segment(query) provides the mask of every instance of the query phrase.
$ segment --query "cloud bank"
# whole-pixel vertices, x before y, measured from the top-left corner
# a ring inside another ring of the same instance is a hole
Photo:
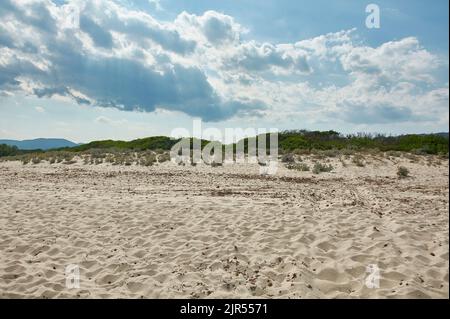
[[[291,43],[272,43],[246,39],[247,29],[232,17],[211,10],[199,15],[182,12],[172,21],[159,21],[149,14],[128,8],[115,1],[101,0],[72,2],[80,9],[80,27],[67,27],[67,15],[64,7],[49,0],[33,0],[21,1],[3,0],[0,4],[0,95],[9,95],[22,92],[40,97],[65,96],[80,104],[118,108],[125,111],[152,112],[159,109],[181,112],[208,121],[220,121],[235,117],[263,117],[275,119],[282,117],[306,117],[319,120],[334,119],[353,124],[388,123],[410,121],[433,121],[444,118],[448,121],[448,78],[442,78],[440,71],[448,68],[448,61],[426,50],[414,36],[384,43],[377,47],[366,46],[357,36],[357,30],[345,30]]]

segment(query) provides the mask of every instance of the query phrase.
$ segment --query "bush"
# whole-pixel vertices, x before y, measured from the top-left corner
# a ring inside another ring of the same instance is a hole
[[[161,163],[168,161],[170,161],[170,154],[168,153],[163,153],[165,154],[160,154],[158,157],[158,162]]]
[[[400,166],[399,168],[398,166],[397,174],[399,178],[404,178],[409,176],[409,171],[406,167],[402,166]]]
[[[355,151],[354,150],[349,148],[346,148],[341,150],[342,155],[348,156],[353,155],[354,155]]]
[[[35,158],[33,158],[32,161],[33,164],[39,164],[41,161],[41,159],[37,157]]]
[[[290,164],[286,166],[286,168],[301,171],[309,171],[310,169],[310,168],[307,164],[303,163],[298,163],[300,164]]]
[[[5,156],[11,156],[16,155],[20,153],[17,147],[15,146],[11,146],[4,144],[0,144],[0,157]]]
[[[322,172],[329,172],[333,170],[333,166],[331,165],[325,165],[318,162],[314,164],[313,171],[314,174],[318,174]]]
[[[347,167],[347,163],[345,161],[341,156],[339,159],[342,165],[342,167]]]
[[[143,166],[152,166],[156,161],[156,157],[153,155],[147,155],[149,156],[145,156],[140,159],[139,164]]]
[[[282,156],[281,161],[284,163],[295,163],[295,156],[291,153],[287,153]]]
[[[360,167],[364,167],[365,165],[363,161],[365,159],[360,155],[356,156],[354,156],[352,160],[352,161],[356,166]]]

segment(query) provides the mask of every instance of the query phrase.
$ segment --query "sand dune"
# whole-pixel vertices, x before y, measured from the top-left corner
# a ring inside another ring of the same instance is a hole
[[[317,175],[280,168],[275,176],[261,176],[257,165],[244,164],[212,168],[207,166],[181,167],[168,163],[150,167],[70,164],[53,164],[23,165],[17,162],[0,162],[0,298],[73,298],[251,298],[449,298],[449,269],[448,214],[449,203],[448,160],[434,166],[398,159],[374,161],[365,167],[341,166],[336,159],[334,172]],[[66,288],[65,266],[76,263],[80,270],[80,289]],[[376,264],[380,271],[379,288],[367,288],[367,266]],[[395,170],[400,163],[410,169],[412,177],[399,180]]]

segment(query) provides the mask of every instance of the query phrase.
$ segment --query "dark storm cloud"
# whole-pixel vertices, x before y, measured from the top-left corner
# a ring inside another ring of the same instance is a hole
[[[18,88],[20,83],[18,77],[27,78],[37,85],[32,92],[39,97],[50,97],[54,95],[61,95],[73,98],[77,103],[113,107],[128,111],[139,111],[152,112],[157,108],[178,111],[210,121],[219,121],[241,113],[256,113],[265,107],[264,103],[251,101],[226,101],[220,98],[208,81],[203,71],[197,67],[180,65],[165,58],[166,63],[153,66],[144,63],[140,60],[112,55],[102,56],[84,50],[82,42],[69,30],[62,30],[57,38],[52,32],[57,29],[55,20],[50,17],[49,11],[42,3],[32,4],[26,14],[17,6],[8,1],[0,3],[0,13],[11,14],[22,23],[33,27],[45,50],[41,50],[39,58],[46,61],[46,67],[42,69],[15,56],[9,63],[0,66],[0,90]],[[131,18],[124,22],[114,18],[106,23],[109,28],[101,24],[101,19],[95,20],[82,11],[80,23],[80,29],[91,37],[96,46],[111,50],[115,46],[110,30],[127,33],[135,37],[149,38],[158,43],[164,48],[183,54],[193,50],[195,42],[183,40],[177,31],[168,29],[136,19]],[[11,40],[11,36],[0,37],[1,44],[18,47]],[[24,46],[15,51],[18,56],[26,51]]]

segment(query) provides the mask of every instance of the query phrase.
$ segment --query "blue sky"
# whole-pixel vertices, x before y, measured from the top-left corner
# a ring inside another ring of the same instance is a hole
[[[62,137],[78,142],[100,139],[130,139],[153,135],[169,135],[172,129],[180,127],[191,129],[193,119],[203,119],[203,126],[224,129],[228,127],[294,129],[332,129],[347,133],[366,131],[397,134],[448,131],[448,1],[333,1],[327,0],[305,1],[207,0],[195,1],[147,0],[138,1],[122,0],[68,1],[30,0],[21,2],[7,0],[0,2],[0,138],[23,139],[41,137]],[[368,29],[365,24],[367,14],[364,9],[371,2],[380,7],[380,28]],[[80,11],[79,25],[71,25],[67,15],[68,5]]]

